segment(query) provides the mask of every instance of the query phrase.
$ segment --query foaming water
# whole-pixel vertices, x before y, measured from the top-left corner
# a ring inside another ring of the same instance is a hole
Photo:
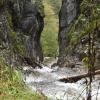
[[[58,100],[56,99],[61,100],[85,100],[86,94],[86,84],[83,83],[85,83],[85,79],[83,79],[75,83],[66,83],[58,81],[58,79],[65,77],[71,76],[73,75],[77,75],[82,73],[83,72],[78,70],[80,69],[63,68],[59,68],[57,67],[53,69],[52,69],[46,66],[42,66],[44,67],[41,69],[37,68],[35,69],[31,69],[30,68],[31,72],[27,74],[28,71],[25,71],[27,72],[23,74],[23,79],[28,86],[35,92],[39,92],[43,94],[52,100]],[[93,88],[92,96],[93,94],[92,100],[96,100],[96,95],[98,92],[97,100],[100,100],[100,90],[98,90],[98,85],[100,80],[99,80],[92,82],[92,90]],[[29,66],[28,68],[22,68],[25,70],[29,70]]]

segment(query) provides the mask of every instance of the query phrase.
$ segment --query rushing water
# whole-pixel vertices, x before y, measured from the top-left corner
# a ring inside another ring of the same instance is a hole
[[[85,81],[87,80],[83,79],[75,83],[66,83],[58,81],[58,79],[65,77],[74,75],[78,75],[82,73],[84,73],[84,71],[79,68],[79,67],[71,69],[72,68],[58,68],[56,65],[56,67],[52,69],[49,67],[45,66],[44,65],[42,69],[37,68],[35,69],[26,66],[26,67],[23,68],[24,72],[23,77],[23,79],[28,86],[35,92],[38,92],[46,96],[52,100],[86,100],[83,98],[86,98],[86,86]],[[96,100],[97,97],[97,100],[100,100],[100,90],[99,88],[100,76],[97,76],[93,83],[92,82],[92,86],[93,92],[92,93],[93,97],[92,95],[92,100]],[[99,95],[96,95],[97,94]]]

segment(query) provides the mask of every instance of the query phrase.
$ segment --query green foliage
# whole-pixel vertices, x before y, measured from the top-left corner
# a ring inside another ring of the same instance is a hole
[[[48,0],[52,7],[55,13],[55,14],[59,14],[60,9],[62,1],[60,0]]]
[[[13,26],[12,21],[12,16],[8,13],[10,12],[6,12],[6,16],[8,23],[9,32],[8,33],[10,44],[11,42],[10,48],[12,51],[20,55],[21,56],[25,55],[24,54],[24,49],[22,37],[20,40],[21,35],[19,38],[17,34],[17,33],[12,30]]]
[[[11,43],[11,50],[16,53],[20,55],[21,56],[25,55],[24,54],[24,49],[23,40],[22,40],[17,36],[16,32],[12,31],[9,33],[9,35]]]
[[[9,25],[11,29],[12,28],[13,28],[12,18],[11,14],[7,11],[4,13],[6,13],[6,17]]]
[[[95,29],[96,27],[100,27],[100,9],[99,11],[100,7],[100,4],[99,4],[95,2],[94,4],[89,2],[89,0],[83,0],[83,2],[82,2],[80,7],[81,9],[81,13],[77,20],[72,24],[69,26],[71,27],[69,33],[67,33],[70,40],[69,45],[68,49],[67,47],[67,51],[70,49],[75,48],[75,46],[79,43],[81,38],[89,33],[92,33]],[[86,16],[90,16],[89,18]],[[77,35],[74,33],[78,33]]]
[[[88,57],[84,57],[82,60],[82,61],[85,65],[86,66],[88,67],[89,60]]]
[[[11,72],[9,68],[11,66],[9,66],[5,64],[5,60],[1,57],[0,58],[0,100],[47,100],[47,98],[41,95],[37,94],[34,93],[34,95],[31,90],[29,91],[28,87],[27,89],[21,78],[21,73],[18,71],[14,69],[12,73],[13,80],[12,81],[10,76]]]
[[[45,25],[44,30],[43,30],[41,39],[43,50],[45,56],[55,56],[55,55],[57,52],[58,46],[57,41],[58,27],[58,19],[56,15],[53,14],[55,14],[52,8],[52,7],[47,0],[44,0],[44,10],[46,15],[44,21],[45,19]]]

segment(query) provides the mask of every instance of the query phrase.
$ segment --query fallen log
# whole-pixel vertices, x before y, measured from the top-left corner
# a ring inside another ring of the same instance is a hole
[[[67,83],[67,82],[71,83],[76,82],[81,79],[84,78],[89,77],[91,75],[88,73],[83,74],[74,76],[73,76],[62,78],[57,81],[59,81]],[[100,74],[100,70],[98,70],[93,73],[92,74],[92,75],[96,75]]]

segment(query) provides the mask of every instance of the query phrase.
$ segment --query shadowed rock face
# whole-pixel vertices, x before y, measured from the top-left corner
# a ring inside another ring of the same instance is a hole
[[[69,42],[67,31],[68,32],[70,28],[70,25],[75,19],[78,15],[79,14],[79,10],[80,0],[62,0],[62,5],[59,15],[59,32],[58,36],[59,42],[59,56],[62,56],[66,54],[64,53],[67,46],[68,46]]]
[[[36,9],[36,5],[31,2],[31,0],[23,0],[20,2],[19,0],[19,3],[13,3],[13,7],[12,5],[13,8],[11,8],[13,17],[13,23],[16,29],[20,30],[23,34],[25,41],[25,58],[31,58],[31,60],[34,59],[38,60],[43,61],[43,57],[40,41],[41,33],[43,29],[44,25],[43,16],[41,16],[41,15],[37,8]],[[17,16],[15,16],[16,14]],[[17,17],[17,21],[16,18]]]
[[[80,4],[82,0],[62,0],[62,4],[61,9],[59,13],[59,31],[58,35],[59,47],[59,54],[58,65],[64,67],[62,66],[66,67],[69,66],[69,67],[74,65],[73,61],[73,58],[72,61],[70,56],[66,57],[66,56],[71,54],[68,53],[67,55],[66,50],[69,45],[70,39],[69,40],[69,35],[68,33],[71,27],[71,25],[75,20],[78,16],[80,12]],[[72,59],[73,57],[74,58],[73,56]]]
[[[41,33],[43,29],[44,25],[44,18],[43,20],[44,16],[43,15],[38,8],[34,1],[30,0],[7,0],[7,6],[4,7],[4,11],[3,9],[2,12],[0,8],[0,27],[5,28],[1,30],[0,31],[0,40],[4,41],[9,39],[11,43],[11,45],[13,45],[13,41],[12,41],[11,37],[9,37],[10,32],[15,32],[16,36],[14,41],[15,43],[17,39],[18,41],[18,46],[23,47],[24,51],[23,58],[28,59],[28,61],[32,61],[33,62],[38,60],[39,61],[43,61],[43,55],[41,46],[40,41]],[[10,17],[4,12],[8,12],[11,17],[11,24],[13,25],[9,25],[9,23],[7,19],[7,17]],[[42,3],[41,6],[43,6]],[[21,43],[19,41],[20,39]],[[8,42],[7,40],[6,42]]]
[[[80,2],[81,4],[82,0],[62,0],[62,4],[61,9],[59,15],[59,32],[58,36],[59,42],[59,52],[58,65],[62,67],[75,67],[74,65],[78,62],[83,60],[84,57],[86,57],[87,53],[88,52],[87,47],[89,40],[88,35],[83,36],[80,38],[78,39],[80,40],[77,44],[72,50],[71,47],[72,49],[72,45],[69,43],[72,37],[69,36],[73,33],[69,33],[69,29],[70,30],[72,25],[70,24],[74,23],[75,19],[77,19],[77,18],[80,13]],[[95,55],[96,59],[95,66],[98,66],[100,64],[99,60],[100,48],[99,44],[100,37],[99,37],[98,33],[100,30],[97,26],[94,30],[94,33],[97,33],[97,35],[95,36],[97,40],[95,40],[96,53]],[[99,4],[98,0],[96,0],[95,3],[98,4]],[[79,33],[82,33],[80,32],[75,36],[78,37]],[[84,43],[81,43],[81,39],[82,41]],[[89,10],[88,14],[90,12]],[[99,16],[99,15],[100,14],[96,15]],[[80,27],[78,28],[82,29]],[[82,25],[78,25],[80,26]],[[76,27],[78,27],[77,25]],[[73,34],[74,36],[74,33]]]
[[[25,53],[26,59],[27,57],[30,58],[30,56],[32,60],[33,59],[35,58],[36,60],[43,61],[43,57],[42,50],[40,42],[41,33],[43,29],[44,25],[43,16],[41,16],[41,15],[36,8],[36,6],[31,3],[33,2],[27,1],[26,1],[24,5],[23,10],[22,16],[19,23],[19,27],[18,28],[22,31],[26,38],[25,40],[26,44],[25,42],[26,51],[26,55]]]

